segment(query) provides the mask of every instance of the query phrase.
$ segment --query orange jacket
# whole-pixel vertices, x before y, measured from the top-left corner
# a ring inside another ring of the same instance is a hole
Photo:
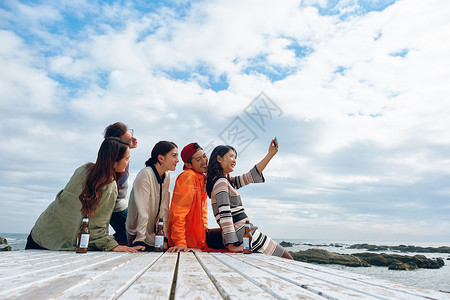
[[[207,214],[207,205],[206,178],[204,174],[198,173],[191,169],[187,169],[179,175],[176,181],[171,202],[169,216],[169,235],[168,233],[169,246],[185,246],[191,248],[203,249],[208,247],[205,241],[206,237],[205,231],[208,227]]]

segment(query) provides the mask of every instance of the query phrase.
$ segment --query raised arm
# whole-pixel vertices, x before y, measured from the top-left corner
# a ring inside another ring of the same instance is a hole
[[[256,165],[258,172],[262,173],[262,172],[265,168],[269,162],[278,151],[278,145],[275,145],[274,140],[271,140],[269,147],[268,152],[264,158],[258,163]]]

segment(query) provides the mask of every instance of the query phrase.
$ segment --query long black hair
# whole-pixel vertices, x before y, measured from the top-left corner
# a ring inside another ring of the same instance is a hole
[[[115,173],[114,168],[114,163],[120,161],[124,156],[129,146],[128,142],[116,137],[110,137],[103,140],[98,153],[96,164],[88,163],[87,166],[90,167],[83,190],[79,196],[82,206],[81,213],[86,214],[93,215],[102,197],[101,189],[108,184],[114,179],[118,181],[121,173]]]
[[[159,154],[164,156],[174,148],[178,148],[176,144],[172,142],[166,141],[160,141],[154,146],[151,152],[151,156],[145,163],[145,164],[148,168],[149,166],[154,165],[158,162],[159,162],[158,158]]]
[[[209,197],[211,198],[212,189],[213,189],[215,181],[220,177],[218,176],[223,176],[223,168],[217,160],[217,156],[223,157],[227,153],[232,150],[235,154],[237,159],[237,152],[232,146],[226,145],[220,145],[215,147],[210,156],[208,166],[206,186],[206,190]]]

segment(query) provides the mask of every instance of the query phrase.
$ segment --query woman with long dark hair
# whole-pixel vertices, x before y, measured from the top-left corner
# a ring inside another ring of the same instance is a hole
[[[102,143],[98,152],[96,163],[87,163],[76,170],[64,189],[57,194],[56,198],[40,216],[32,229],[27,241],[26,249],[75,250],[79,228],[84,214],[89,215],[89,227],[90,231],[89,250],[115,251],[122,252],[135,252],[144,248],[142,247],[134,248],[117,244],[113,236],[108,235],[110,217],[113,211],[118,192],[118,182],[121,173],[125,172],[126,167],[129,163],[130,151],[128,143],[118,138],[106,138]]]
[[[267,155],[247,173],[240,176],[232,177],[230,175],[236,165],[237,152],[233,147],[221,145],[216,147],[212,152],[210,157],[208,166],[206,190],[208,195],[211,199],[212,207],[214,215],[222,231],[223,243],[230,251],[239,252],[243,251],[243,242],[244,226],[247,220],[250,222],[252,237],[251,247],[253,252],[260,252],[266,254],[292,259],[291,255],[281,246],[271,239],[259,231],[257,227],[252,224],[243,207],[241,198],[237,190],[242,187],[251,183],[260,183],[265,181],[262,172],[272,158],[278,151],[278,146],[272,139]]]
[[[110,223],[115,232],[113,235],[118,242],[122,244],[127,244],[127,240],[125,224],[128,210],[128,201],[127,197],[128,193],[128,185],[129,165],[128,165],[125,172],[123,173],[119,182],[119,191],[111,218]],[[134,130],[127,127],[128,126],[121,122],[116,122],[107,126],[104,132],[104,138],[113,137],[117,137],[129,143],[130,150],[137,147],[137,139],[134,135]]]
[[[167,235],[167,224],[169,216],[169,210],[170,194],[169,190],[170,180],[170,171],[174,171],[178,162],[178,148],[175,143],[166,141],[159,141],[152,150],[151,156],[145,163],[146,167],[139,172],[134,182],[130,197],[126,226],[128,240],[128,244],[145,246],[146,250],[153,250],[155,245],[155,237],[158,220],[162,217],[164,226],[164,233]],[[167,249],[167,236],[164,239],[164,248]]]

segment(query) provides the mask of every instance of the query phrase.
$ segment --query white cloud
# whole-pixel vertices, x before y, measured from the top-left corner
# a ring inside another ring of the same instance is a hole
[[[28,50],[27,46],[22,39],[10,32],[4,30],[0,32],[0,40],[2,41],[0,49],[0,63],[2,66],[2,71],[0,71],[0,100],[3,106],[2,115],[17,115],[29,114],[33,112],[45,114],[43,115],[53,114],[59,111],[59,106],[57,101],[58,93],[58,83],[50,78],[46,72],[39,67],[33,52]]]
[[[251,188],[242,195],[250,213],[272,237],[293,236],[299,232],[309,232],[310,236],[344,236],[351,231],[357,237],[383,235],[388,227],[393,236],[414,236],[414,230],[423,238],[428,230],[409,226],[411,217],[422,209],[424,229],[440,228],[443,237],[448,232],[444,226],[449,213],[441,198],[448,190],[446,186],[450,168],[447,151],[450,144],[448,87],[450,35],[449,6],[440,1],[423,2],[412,0],[399,1],[383,10],[363,13],[356,1],[340,1],[329,15],[320,15],[333,4],[327,1],[218,1],[176,2],[173,7],[150,8],[144,4],[98,4],[85,1],[64,1],[56,6],[13,2],[2,11],[6,17],[0,24],[0,97],[3,121],[0,127],[6,142],[2,146],[2,180],[9,189],[0,202],[19,215],[11,200],[26,199],[32,208],[31,219],[52,200],[77,165],[94,159],[105,126],[120,119],[136,130],[140,146],[132,152],[132,178],[142,166],[155,142],[162,139],[173,140],[181,147],[195,139],[202,144],[223,142],[218,136],[235,117],[241,116],[259,136],[239,158],[239,171],[245,171],[264,156],[269,138],[278,135],[281,150],[264,173],[269,182],[261,188]],[[273,99],[284,113],[261,130],[242,112],[262,90]],[[388,211],[396,205],[405,209],[404,218],[394,219]],[[444,218],[432,223],[435,206]],[[77,18],[76,26],[66,19],[68,14]],[[216,83],[224,89],[217,92],[211,88]],[[283,231],[287,224],[293,228],[289,233]],[[423,206],[427,199],[433,204]]]
[[[59,12],[56,8],[49,5],[34,5],[36,4],[29,5],[23,4],[19,2],[10,2],[11,5],[18,15],[15,15],[22,20],[25,20],[31,24],[50,23],[56,21],[60,21],[62,18]]]

